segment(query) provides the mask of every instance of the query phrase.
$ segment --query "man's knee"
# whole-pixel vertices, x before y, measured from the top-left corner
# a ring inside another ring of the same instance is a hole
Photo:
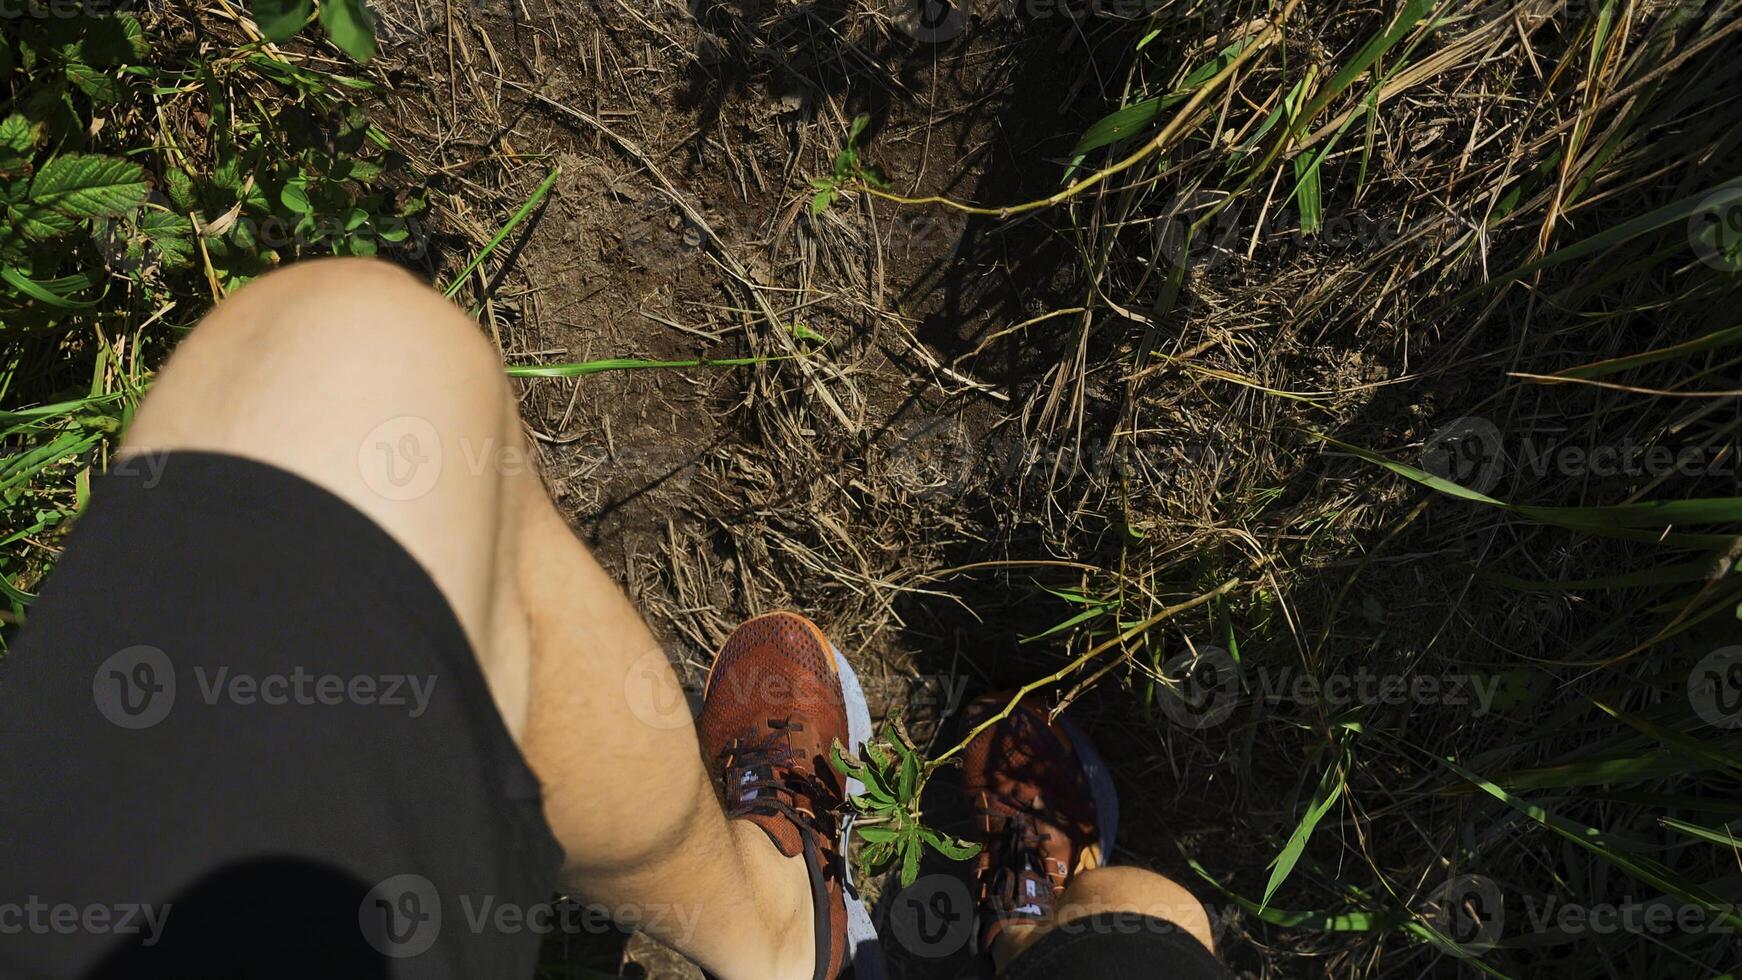
[[[1057,912],[1056,921],[1061,925],[1099,915],[1128,916],[1134,919],[1160,920],[1179,926],[1213,951],[1213,931],[1207,910],[1191,892],[1165,876],[1133,866],[1110,866],[1083,872],[1071,883]]]
[[[365,438],[381,424],[405,416],[418,417],[451,435],[482,438],[498,433],[509,391],[497,354],[471,321],[439,294],[395,266],[373,260],[329,259],[294,264],[251,283],[216,308],[185,340],[158,377],[129,437],[130,449],[200,448],[261,457],[276,464],[297,463],[301,454],[330,458],[337,440]]]
[[[158,377],[126,437],[123,454],[205,451],[237,456],[283,468],[337,495],[391,533],[432,573],[476,643],[482,642],[494,585],[489,581],[507,503],[524,496],[524,485],[510,488],[509,467],[531,468],[500,357],[471,320],[440,295],[392,266],[363,260],[327,260],[296,264],[252,283],[223,303],[185,339]]]

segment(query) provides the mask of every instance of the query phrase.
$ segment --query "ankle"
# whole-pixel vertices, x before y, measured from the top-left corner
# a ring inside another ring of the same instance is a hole
[[[729,823],[745,862],[745,881],[752,883],[751,899],[766,930],[766,963],[750,975],[778,980],[811,980],[815,971],[816,938],[809,876],[803,856],[785,857],[761,829],[748,821],[736,820]]]

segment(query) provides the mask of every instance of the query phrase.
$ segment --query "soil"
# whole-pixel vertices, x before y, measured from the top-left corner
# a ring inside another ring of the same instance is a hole
[[[987,484],[1015,443],[1002,432],[1070,332],[1037,329],[966,358],[992,332],[1069,303],[1070,241],[1044,220],[999,223],[855,198],[813,215],[809,178],[829,173],[857,114],[869,116],[865,154],[904,195],[942,194],[993,204],[1022,201],[1055,189],[1070,139],[1107,104],[1067,22],[1036,31],[995,15],[946,44],[919,43],[895,23],[852,3],[643,4],[475,0],[470,4],[380,3],[390,131],[437,167],[437,221],[457,236],[487,237],[555,165],[563,170],[550,197],[517,236],[486,316],[511,364],[626,357],[658,359],[784,358],[759,365],[612,372],[525,384],[522,408],[560,507],[639,606],[693,688],[734,623],[770,608],[801,609],[828,630],[863,676],[876,718],[899,712],[917,738],[936,738],[957,702],[1040,661],[1017,641],[1045,627],[1005,580],[977,596],[921,588],[920,574],[1009,556],[1012,505],[987,499]],[[658,978],[698,974],[640,937],[627,954]],[[981,665],[1010,658],[992,677]]]

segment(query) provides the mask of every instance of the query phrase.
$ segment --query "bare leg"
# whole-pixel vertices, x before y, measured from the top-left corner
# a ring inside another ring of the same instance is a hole
[[[802,858],[783,858],[761,831],[743,821],[728,824],[699,751],[697,736],[670,665],[634,609],[558,515],[535,473],[498,355],[459,310],[400,270],[365,260],[327,260],[296,265],[263,278],[221,305],[185,340],[146,399],[124,446],[125,454],[204,449],[249,458],[288,469],[343,498],[387,530],[428,570],[457,613],[500,709],[543,787],[547,818],[566,855],[565,877],[578,895],[617,909],[641,909],[651,932],[723,978],[809,977],[814,957],[810,894]]]
[[[1061,925],[1103,913],[1133,913],[1167,921],[1179,926],[1214,953],[1213,935],[1207,911],[1186,889],[1169,879],[1153,872],[1133,867],[1109,866],[1084,871],[1073,877],[1051,922],[1026,922],[1011,920],[1005,924],[993,946],[994,963],[1000,972],[1044,935]]]

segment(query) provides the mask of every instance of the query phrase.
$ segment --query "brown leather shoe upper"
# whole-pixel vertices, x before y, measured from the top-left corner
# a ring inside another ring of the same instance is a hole
[[[1007,717],[974,739],[963,753],[964,790],[977,819],[977,838],[985,845],[978,859],[979,899],[986,921],[981,943],[989,945],[1007,919],[1050,917],[1069,879],[1080,871],[1100,866],[1099,822],[1089,781],[1063,726],[1048,723],[1045,709],[1026,700]],[[970,730],[1001,711],[1009,703],[1012,693],[985,695],[968,706],[963,724]]]
[[[818,909],[819,953],[828,950],[826,963],[819,954],[818,980],[829,980],[841,972],[846,956],[846,923],[843,903],[844,873],[839,852],[839,814],[844,804],[842,781],[828,760],[835,740],[849,745],[849,724],[831,644],[811,621],[794,613],[778,612],[751,619],[734,631],[718,654],[708,679],[698,730],[703,751],[718,779],[728,818],[750,820],[760,827],[786,857],[804,854],[813,879],[813,903]],[[815,903],[819,891],[827,898]]]

